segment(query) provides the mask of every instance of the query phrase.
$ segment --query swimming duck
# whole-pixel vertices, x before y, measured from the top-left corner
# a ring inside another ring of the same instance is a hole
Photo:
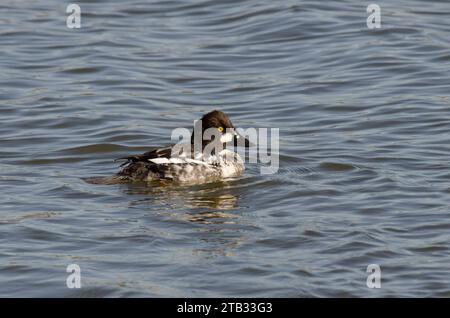
[[[132,155],[117,159],[126,161],[120,166],[124,168],[115,176],[122,181],[146,181],[167,180],[181,182],[191,182],[200,183],[216,181],[242,175],[245,169],[244,162],[238,153],[228,149],[230,145],[248,147],[253,145],[249,140],[238,133],[228,116],[221,111],[215,110],[206,114],[196,123],[191,136],[190,144],[173,144],[165,147],[154,149],[139,155]],[[205,132],[214,132],[210,138],[205,137]]]

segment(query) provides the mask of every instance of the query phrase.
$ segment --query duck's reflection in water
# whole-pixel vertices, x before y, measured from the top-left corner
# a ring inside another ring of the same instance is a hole
[[[131,183],[123,184],[124,192],[129,195],[139,195],[140,198],[131,202],[130,205],[139,205],[145,203],[151,203],[154,205],[164,205],[176,208],[182,208],[195,210],[204,209],[208,209],[229,210],[237,207],[238,195],[233,191],[233,187],[228,183],[224,182],[208,183],[210,184],[189,186],[187,185],[179,185],[159,182],[157,183]]]
[[[124,192],[129,195],[138,195],[139,199],[131,201],[129,205],[151,207],[151,211],[158,211],[159,218],[171,222],[191,222],[202,226],[189,227],[188,230],[182,225],[183,235],[192,236],[192,253],[196,255],[211,256],[215,255],[230,256],[234,255],[233,249],[242,244],[245,239],[245,229],[252,226],[242,215],[238,209],[239,197],[234,186],[226,181],[202,185],[188,186],[178,186],[170,184],[145,184],[135,183],[124,185]],[[170,231],[177,231],[172,226]]]

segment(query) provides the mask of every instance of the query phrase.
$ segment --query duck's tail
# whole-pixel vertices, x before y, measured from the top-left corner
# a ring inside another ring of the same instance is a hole
[[[134,158],[137,156],[126,156],[128,157],[123,157],[115,159],[114,162],[116,162],[125,161],[120,164],[120,167],[122,167],[130,163],[137,161],[137,158]]]

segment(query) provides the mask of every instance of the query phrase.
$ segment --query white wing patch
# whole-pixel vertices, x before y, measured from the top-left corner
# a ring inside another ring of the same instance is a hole
[[[155,158],[147,160],[156,164],[192,164],[209,165],[205,162],[200,160],[198,160],[187,158],[169,158],[171,159],[165,158]]]
[[[156,164],[165,164],[169,163],[169,159],[167,158],[152,158],[154,159],[149,159],[147,160]]]

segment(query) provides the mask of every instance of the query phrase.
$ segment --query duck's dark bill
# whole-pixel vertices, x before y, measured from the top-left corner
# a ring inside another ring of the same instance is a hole
[[[236,147],[251,147],[255,146],[255,143],[252,142],[248,139],[237,132],[235,133],[233,140],[233,145]]]

